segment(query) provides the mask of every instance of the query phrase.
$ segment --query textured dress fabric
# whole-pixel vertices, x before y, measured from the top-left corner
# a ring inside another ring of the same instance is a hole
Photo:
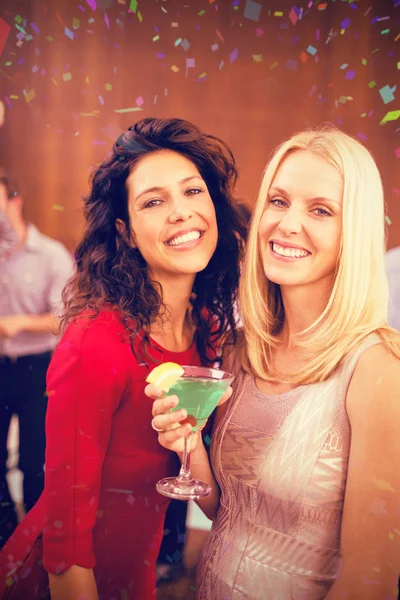
[[[104,311],[94,320],[83,318],[69,325],[54,355],[47,376],[48,405],[45,490],[37,503],[17,528],[0,553],[0,599],[28,600],[48,598],[48,573],[61,574],[73,565],[93,569],[100,600],[155,600],[155,565],[162,538],[165,514],[169,501],[156,492],[156,483],[161,477],[176,475],[179,469],[174,454],[161,447],[151,425],[152,400],[144,395],[145,379],[151,367],[164,361],[200,365],[195,343],[187,351],[178,353],[165,350],[153,341],[148,349],[147,366],[137,358],[124,337],[124,326],[116,311]]]
[[[239,369],[234,384],[234,392],[228,408],[212,437],[211,457],[214,473],[221,490],[220,506],[204,548],[197,574],[197,600],[323,600],[334,583],[340,564],[340,534],[351,439],[351,431],[346,409],[346,394],[357,361],[364,350],[381,341],[377,334],[371,334],[329,379],[320,383],[300,386],[280,395],[265,395],[258,390],[253,376]]]

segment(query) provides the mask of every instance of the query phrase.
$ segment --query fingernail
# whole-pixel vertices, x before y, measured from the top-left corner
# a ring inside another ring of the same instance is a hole
[[[186,430],[190,432],[191,430],[192,432],[192,425],[190,424],[186,424]]]
[[[187,417],[187,411],[184,409],[183,408],[180,412],[180,417],[184,419]]]

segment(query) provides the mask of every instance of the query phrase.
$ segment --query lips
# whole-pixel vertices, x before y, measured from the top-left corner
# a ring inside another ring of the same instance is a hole
[[[301,250],[306,252],[311,253],[311,252],[304,248],[295,244],[293,244],[277,240],[272,240],[268,243],[272,244],[276,244],[284,248],[287,248],[297,250]]]

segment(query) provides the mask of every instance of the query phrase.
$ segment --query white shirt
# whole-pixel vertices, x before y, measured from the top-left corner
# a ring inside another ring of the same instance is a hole
[[[386,269],[389,285],[389,294],[390,296],[388,321],[389,325],[400,331],[400,246],[388,251],[385,258]]]

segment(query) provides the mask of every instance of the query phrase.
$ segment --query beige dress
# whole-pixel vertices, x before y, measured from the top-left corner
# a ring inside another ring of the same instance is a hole
[[[277,395],[265,395],[258,390],[253,377],[240,370],[234,382],[234,392],[225,415],[213,435],[211,454],[213,469],[221,491],[221,503],[209,537],[204,548],[197,575],[197,600],[323,600],[333,584],[340,563],[340,533],[351,437],[350,425],[345,406],[346,393],[357,361],[365,349],[380,342],[380,338],[374,334],[367,337],[357,350],[330,379],[322,383],[300,386],[288,392]]]

